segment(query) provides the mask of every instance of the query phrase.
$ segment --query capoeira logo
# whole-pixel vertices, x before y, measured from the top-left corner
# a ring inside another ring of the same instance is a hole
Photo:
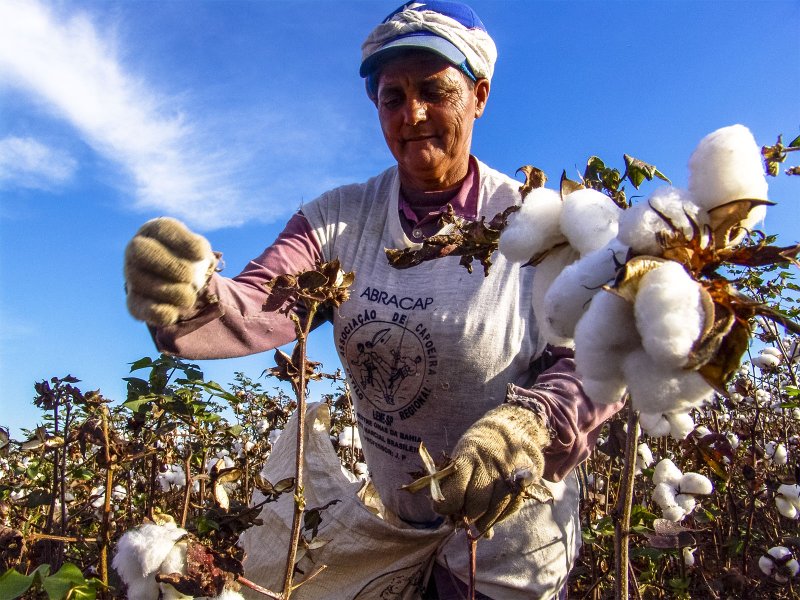
[[[382,412],[394,412],[400,410],[413,401],[422,386],[427,367],[423,342],[413,330],[396,323],[376,320],[367,322],[356,328],[349,336],[345,345],[345,351],[348,358],[351,384],[359,398],[364,398]]]

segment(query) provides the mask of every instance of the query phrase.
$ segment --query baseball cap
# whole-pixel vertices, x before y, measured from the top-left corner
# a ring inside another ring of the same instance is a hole
[[[414,49],[426,50],[435,53],[454,65],[460,67],[474,79],[467,57],[450,41],[429,30],[421,30],[399,35],[388,40],[363,59],[359,71],[360,77],[367,77],[374,73],[385,61],[395,54],[403,50]],[[478,29],[486,31],[484,24],[472,8],[463,3],[444,0],[420,0],[405,3],[385,18],[381,23],[387,23],[396,15],[404,10],[432,11],[453,19],[468,29]]]

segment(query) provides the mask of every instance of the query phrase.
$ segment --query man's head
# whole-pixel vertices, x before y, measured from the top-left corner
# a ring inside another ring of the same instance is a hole
[[[402,185],[421,191],[446,189],[459,183],[467,173],[474,120],[481,116],[488,98],[496,51],[494,45],[474,11],[461,3],[433,1],[408,3],[393,13],[372,32],[363,46],[361,74],[367,78],[367,90],[377,108],[385,139],[398,164]]]
[[[373,98],[377,89],[378,78],[382,68],[388,61],[407,50],[417,49],[436,54],[463,72],[473,81],[480,79],[491,80],[497,55],[496,47],[477,14],[468,6],[462,3],[443,0],[412,1],[402,5],[383,20],[370,34],[362,45],[362,60],[359,73],[366,81],[368,94]]]

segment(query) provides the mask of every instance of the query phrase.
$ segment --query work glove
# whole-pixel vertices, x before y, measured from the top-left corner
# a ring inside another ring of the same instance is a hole
[[[125,253],[124,272],[126,283],[128,310],[135,318],[156,326],[164,326],[176,323],[180,317],[195,305],[199,293],[206,285],[217,264],[217,259],[207,239],[190,231],[184,224],[175,219],[164,217],[147,221],[128,244]]]
[[[443,478],[440,483],[443,500],[434,502],[434,509],[440,514],[467,518],[481,534],[490,535],[491,526],[517,512],[528,495],[526,491],[530,485],[538,486],[544,467],[542,449],[550,443],[547,429],[540,417],[527,408],[510,404],[504,404],[488,412],[465,432],[455,446],[452,457],[456,472]]]

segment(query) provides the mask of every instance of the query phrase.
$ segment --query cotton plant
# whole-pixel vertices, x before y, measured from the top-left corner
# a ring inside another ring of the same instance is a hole
[[[773,579],[779,583],[786,583],[791,579],[797,577],[800,572],[800,564],[794,556],[790,549],[784,546],[776,546],[771,548],[763,555],[759,558],[758,565],[763,574]]]
[[[654,488],[651,498],[661,508],[663,517],[669,521],[678,522],[694,511],[697,503],[697,496],[710,495],[713,491],[713,484],[708,478],[701,474],[692,472],[683,473],[672,460],[664,458],[654,467],[653,478]]]

